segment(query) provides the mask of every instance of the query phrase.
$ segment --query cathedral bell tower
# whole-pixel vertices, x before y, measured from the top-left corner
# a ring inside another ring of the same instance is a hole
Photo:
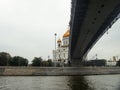
[[[59,39],[57,40],[58,48],[62,47],[61,46],[61,42],[62,43],[61,39]]]

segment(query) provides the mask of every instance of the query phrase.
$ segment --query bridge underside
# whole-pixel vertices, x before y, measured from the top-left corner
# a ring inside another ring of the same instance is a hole
[[[71,31],[70,32],[70,40],[69,55],[71,64],[76,65],[74,66],[80,65],[80,64],[86,56],[89,51],[92,47],[105,32],[106,31],[108,30],[119,17],[120,7],[120,0],[72,0],[71,16],[70,27]]]

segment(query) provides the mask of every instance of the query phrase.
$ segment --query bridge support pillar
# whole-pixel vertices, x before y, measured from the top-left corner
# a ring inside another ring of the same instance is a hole
[[[80,62],[83,60],[77,59],[72,59],[70,62],[71,66],[74,67],[79,67],[83,66],[83,62]]]

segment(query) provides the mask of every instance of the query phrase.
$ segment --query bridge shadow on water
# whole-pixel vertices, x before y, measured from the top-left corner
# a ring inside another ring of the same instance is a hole
[[[94,88],[90,87],[90,86],[88,82],[85,78],[84,76],[76,76],[72,77],[72,75],[69,79],[69,86],[71,90],[94,90]]]
[[[119,83],[117,90],[120,90],[120,80]]]

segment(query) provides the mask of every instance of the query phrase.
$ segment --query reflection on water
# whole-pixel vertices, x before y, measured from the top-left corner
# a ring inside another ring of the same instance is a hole
[[[120,75],[101,75],[99,76],[87,76],[85,77],[86,79],[89,84],[89,86],[93,87],[94,89],[95,90],[120,90]]]
[[[0,90],[120,90],[120,75],[100,75],[98,76],[36,76],[38,77],[34,76],[29,76],[23,77],[25,76],[20,76],[14,77],[16,76],[6,77],[0,76]]]
[[[75,76],[77,77],[70,77],[69,80],[70,78],[69,85],[71,89],[72,90],[95,90],[93,89],[89,86],[89,84],[84,77],[80,76]]]

